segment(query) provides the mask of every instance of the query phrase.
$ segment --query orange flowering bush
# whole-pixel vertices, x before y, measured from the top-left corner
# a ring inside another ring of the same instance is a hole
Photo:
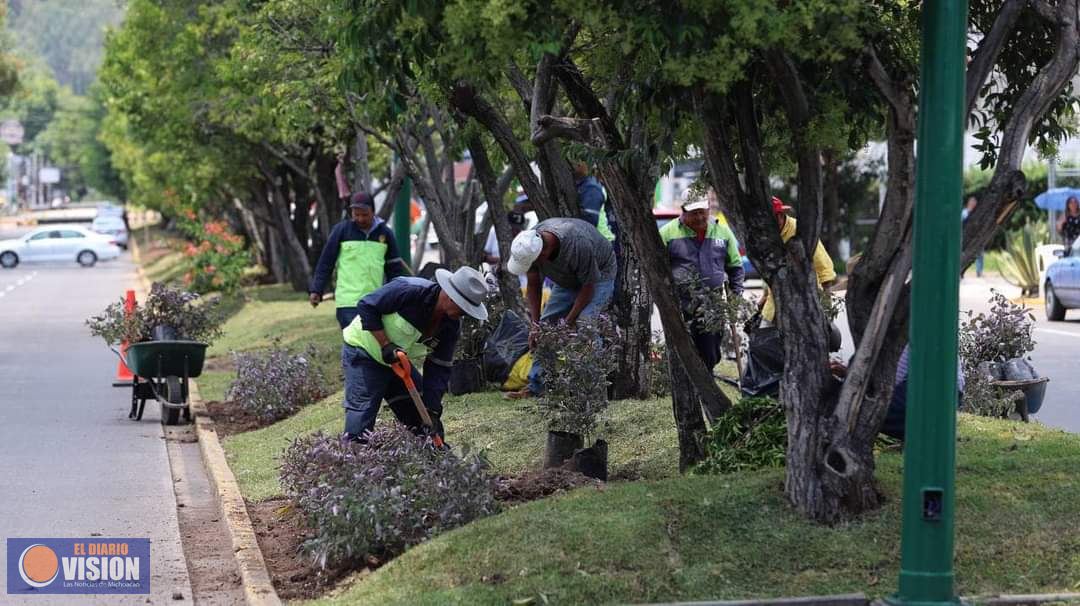
[[[223,220],[201,222],[193,211],[187,209],[178,219],[178,225],[191,241],[186,244],[183,251],[190,269],[183,276],[185,286],[194,292],[203,293],[212,291],[231,292],[240,287],[244,270],[249,266],[251,261],[242,237],[232,232]]]

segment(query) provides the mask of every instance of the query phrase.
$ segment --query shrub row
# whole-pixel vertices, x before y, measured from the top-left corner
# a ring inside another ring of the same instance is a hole
[[[296,439],[283,455],[280,478],[285,493],[306,515],[316,534],[303,547],[319,565],[335,567],[370,554],[391,557],[418,543],[496,511],[495,484],[486,472],[486,464],[476,456],[458,457],[448,450],[435,450],[428,439],[419,437],[396,423],[377,426],[366,444],[343,441],[339,438],[317,433]]]

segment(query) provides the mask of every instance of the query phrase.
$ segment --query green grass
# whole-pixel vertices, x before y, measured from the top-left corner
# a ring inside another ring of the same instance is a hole
[[[229,384],[235,376],[231,369],[230,352],[245,352],[268,348],[277,339],[281,345],[295,351],[303,350],[308,344],[316,346],[316,361],[331,388],[341,385],[340,356],[341,332],[335,318],[335,310],[331,302],[325,303],[316,308],[310,306],[305,293],[297,293],[285,284],[244,288],[239,295],[224,298],[221,309],[228,318],[223,326],[223,335],[214,342],[207,352],[210,367],[199,380],[200,392],[206,400],[223,400]]]
[[[708,477],[693,476],[651,481],[610,484],[601,490],[586,489],[518,507],[451,532],[411,550],[365,578],[359,577],[316,604],[505,604],[513,600],[533,598],[533,604],[587,604],[808,595],[863,591],[874,596],[894,592],[899,558],[901,455],[887,452],[879,457],[878,477],[888,500],[884,507],[856,522],[831,529],[810,523],[793,514],[781,497],[782,471],[776,470]],[[1080,439],[1056,430],[964,415],[958,457],[956,557],[957,587],[962,594],[1019,593],[1074,590],[1080,582],[1080,484],[1073,478],[1080,462]]]
[[[540,466],[546,437],[546,427],[533,415],[520,409],[519,404],[504,400],[495,392],[446,398],[443,417],[447,438],[456,449],[467,447],[473,451],[483,450],[496,474],[513,474]],[[223,443],[229,463],[246,498],[257,501],[281,494],[277,475],[278,458],[284,448],[297,436],[320,430],[329,435],[343,431],[344,416],[341,391],[307,408],[292,417],[265,428],[225,438]],[[614,402],[611,407],[611,424],[607,435],[610,445],[610,471],[614,476],[656,479],[676,475],[678,458],[677,439],[669,400],[630,401]],[[383,418],[393,418],[384,408]]]
[[[782,497],[783,471],[771,470],[716,476],[678,476],[676,438],[669,400],[613,402],[608,432],[612,475],[641,480],[616,482],[509,509],[415,547],[374,573],[355,576],[317,604],[500,604],[531,599],[534,604],[638,602],[863,592],[880,596],[894,591],[899,561],[899,502],[902,459],[897,451],[879,455],[877,476],[887,499],[885,507],[853,523],[830,529],[809,523],[792,513]],[[1080,483],[1073,478],[1080,465],[1080,438],[1042,427],[961,415],[958,457],[956,566],[958,590],[965,594],[1080,590]],[[336,359],[340,338],[331,306],[312,310],[300,296],[281,286],[246,289],[247,297],[225,301],[230,314],[225,335],[211,350],[212,368],[199,382],[205,398],[220,397],[232,374],[219,363],[230,350],[245,351],[268,346],[277,335],[289,346],[314,342],[327,349],[328,379],[341,381]],[[496,473],[509,474],[538,466],[543,452],[544,426],[515,403],[489,393],[446,398],[445,424],[452,444],[485,452]],[[257,501],[279,494],[276,459],[292,438],[317,430],[337,434],[343,425],[340,391],[271,427],[226,438],[223,446],[246,498]]]

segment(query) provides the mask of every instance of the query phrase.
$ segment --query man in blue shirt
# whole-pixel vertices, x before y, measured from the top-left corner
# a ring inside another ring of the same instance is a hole
[[[309,297],[312,307],[317,306],[321,300],[332,273],[337,270],[335,297],[339,325],[344,329],[356,315],[356,304],[361,298],[395,277],[409,274],[399,254],[394,235],[384,221],[375,216],[374,200],[365,192],[358,192],[351,195],[349,204],[350,218],[339,223],[332,229],[317,263],[309,289]]]
[[[722,224],[710,217],[710,203],[704,199],[691,199],[682,205],[682,214],[679,219],[667,223],[659,231],[668,254],[668,261],[677,285],[684,285],[698,279],[703,287],[714,289],[728,287],[728,296],[739,297],[743,293],[744,271],[736,237],[726,224]],[[688,326],[696,346],[707,367],[711,369],[720,361],[722,354],[723,332],[705,332],[698,326],[698,322],[690,321]],[[684,309],[688,307],[688,292],[680,288],[680,295]]]
[[[356,316],[343,331],[342,365],[345,376],[345,434],[348,439],[361,440],[374,426],[381,403],[385,399],[399,421],[413,429],[421,426],[420,417],[403,383],[390,368],[400,350],[405,352],[413,365],[412,376],[439,435],[444,433],[440,419],[443,410],[442,399],[448,387],[454,349],[460,335],[460,318],[466,314],[482,322],[488,317],[484,302],[488,289],[481,274],[471,267],[463,267],[452,273],[443,269],[435,271],[436,282],[414,277],[398,277],[361,299],[356,306]]]
[[[603,236],[617,246],[617,223],[610,207],[606,202],[606,196],[602,186],[596,178],[590,175],[587,163],[579,161],[575,163],[573,168],[577,195],[581,213],[580,218],[586,221],[598,229]],[[617,247],[614,253],[619,254]]]

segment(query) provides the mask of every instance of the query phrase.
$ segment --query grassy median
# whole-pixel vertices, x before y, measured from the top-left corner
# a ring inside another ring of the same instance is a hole
[[[717,476],[678,476],[676,439],[669,400],[613,402],[609,432],[612,474],[623,480],[515,507],[417,546],[373,573],[358,574],[316,604],[509,604],[637,602],[837,593],[855,591],[884,596],[894,590],[899,561],[899,503],[902,457],[898,450],[879,453],[878,477],[887,505],[854,523],[828,529],[802,520],[788,509],[782,497],[783,472],[772,470]],[[1080,438],[1041,426],[961,415],[958,454],[956,566],[958,590],[965,594],[1080,590],[1080,485],[1074,477],[1080,466]],[[487,393],[446,398],[447,436],[454,446],[484,451],[496,473],[512,474],[540,464],[544,427],[518,404]],[[301,297],[278,286],[249,290],[225,326],[226,334],[211,350],[211,368],[226,358],[228,351],[263,348],[276,337],[293,346],[311,342],[335,351],[341,341],[329,306],[313,311]],[[292,438],[312,431],[339,432],[343,424],[340,391],[275,425],[223,439],[226,453],[246,497],[255,502],[278,494],[277,457]],[[216,369],[202,382],[203,392],[218,396],[230,372]]]

